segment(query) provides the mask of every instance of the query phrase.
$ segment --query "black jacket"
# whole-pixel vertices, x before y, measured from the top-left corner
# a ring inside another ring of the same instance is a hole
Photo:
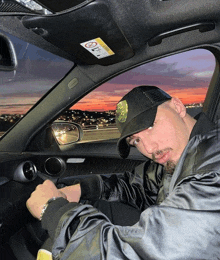
[[[45,213],[42,220],[43,227],[48,230],[49,234],[53,241],[52,253],[55,259],[158,259],[220,259],[220,145],[218,139],[219,129],[210,124],[203,115],[194,128],[190,140],[181,157],[171,179],[165,178],[161,166],[150,163],[140,166],[132,173],[126,173],[120,176],[113,175],[109,178],[98,176],[93,177],[92,182],[86,182],[82,183],[83,195],[87,192],[93,193],[93,198],[122,201],[136,206],[143,211],[138,223],[130,227],[124,227],[113,225],[106,216],[91,206],[74,203],[69,203],[64,199],[58,199],[50,204]],[[207,127],[198,128],[202,121]],[[208,123],[210,131],[206,134]],[[200,134],[197,133],[200,128]]]

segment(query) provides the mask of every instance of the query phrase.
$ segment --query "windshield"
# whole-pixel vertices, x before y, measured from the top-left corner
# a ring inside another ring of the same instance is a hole
[[[18,68],[14,71],[0,71],[1,86],[0,99],[0,135],[11,127],[15,123],[26,114],[29,109],[51,88],[64,77],[67,72],[73,67],[73,63],[39,48],[35,46],[8,34],[7,35],[11,40],[14,45],[18,61]]]
[[[120,134],[116,126],[115,119],[115,110],[117,102],[128,92],[135,87],[139,85],[152,85],[157,86],[170,94],[171,96],[179,98],[187,108],[187,112],[193,117],[202,111],[203,104],[216,64],[214,55],[210,51],[203,49],[194,50],[174,55],[164,58],[139,66],[116,77],[105,83],[90,93],[68,110],[62,113],[59,119],[77,123],[81,125],[84,131],[83,141],[102,140],[118,138]]]

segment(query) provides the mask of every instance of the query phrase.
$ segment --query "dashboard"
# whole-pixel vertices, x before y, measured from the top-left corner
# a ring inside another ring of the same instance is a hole
[[[1,153],[0,156],[0,245],[6,241],[17,231],[27,223],[34,220],[26,208],[26,202],[37,185],[41,184],[46,179],[50,179],[55,182],[66,171],[66,162],[61,158],[53,156],[45,156],[41,157],[30,154],[22,153],[23,154],[5,153]]]
[[[71,156],[64,153],[62,155],[53,153],[32,152],[18,153],[0,153],[0,234],[0,244],[2,244],[9,240],[12,235],[22,228],[28,223],[36,221],[27,210],[26,205],[27,200],[38,185],[44,182],[44,180],[49,179],[56,183],[71,185],[72,178],[79,178],[92,174],[101,174],[120,173],[132,169],[139,164],[143,162],[143,159],[137,160],[126,160],[126,162],[120,158],[106,158],[98,156],[88,156],[83,157]],[[66,182],[62,180],[70,180],[69,184]],[[79,151],[76,153],[80,154]]]

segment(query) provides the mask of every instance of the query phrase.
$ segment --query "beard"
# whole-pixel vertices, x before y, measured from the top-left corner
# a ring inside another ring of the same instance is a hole
[[[175,161],[172,160],[168,160],[164,165],[164,169],[166,173],[170,174],[174,174],[173,173],[175,169],[176,165]],[[163,154],[169,151],[172,151],[172,148],[166,148],[162,150],[158,150],[157,152],[152,154],[152,160],[156,162],[157,162],[156,156]]]
[[[176,166],[175,162],[170,160],[171,161],[167,161],[167,162],[164,166],[164,168],[165,172],[169,174],[173,174],[174,171]]]

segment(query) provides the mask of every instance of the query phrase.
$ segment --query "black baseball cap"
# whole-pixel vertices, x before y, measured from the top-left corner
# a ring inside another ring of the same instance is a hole
[[[162,90],[155,86],[138,86],[129,92],[118,102],[116,112],[116,124],[121,134],[118,143],[118,149],[119,153],[122,158],[126,158],[129,154],[130,148],[129,144],[127,144],[126,139],[127,137],[146,129],[153,125],[156,115],[157,111],[157,107],[163,103],[171,99],[171,96]]]

